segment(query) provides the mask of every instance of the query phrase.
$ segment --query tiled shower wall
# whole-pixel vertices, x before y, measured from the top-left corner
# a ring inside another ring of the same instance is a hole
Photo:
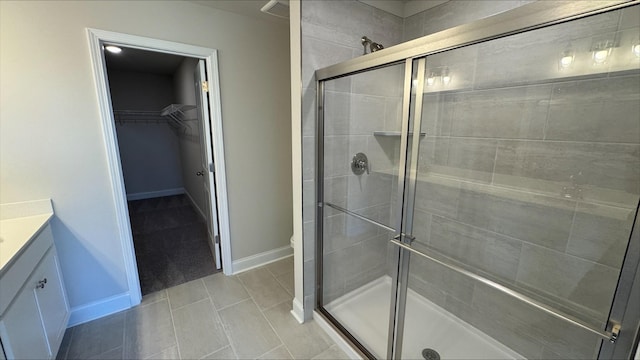
[[[302,65],[303,117],[303,211],[304,231],[303,235],[304,251],[304,300],[305,316],[310,317],[315,306],[315,263],[313,258],[315,250],[315,145],[316,83],[314,75],[315,70],[362,55],[363,49],[360,40],[363,34],[387,47],[400,43],[403,31],[403,19],[356,1],[301,1],[302,29]],[[345,148],[351,129],[343,131],[336,128],[332,138],[326,141],[337,150],[344,151],[338,155],[345,156],[336,160],[334,176],[347,183],[347,172],[350,159],[349,151],[354,149]],[[364,248],[363,240],[369,240],[367,228],[353,224],[343,216],[336,216],[331,219],[334,229],[346,229],[347,223],[352,232],[361,234],[350,237],[349,241],[354,240],[349,247],[353,253]],[[351,91],[352,83],[336,81],[332,93],[334,100],[339,102],[342,96]],[[363,129],[359,130],[355,122],[350,124],[359,138],[360,144],[371,143],[373,139],[367,138],[373,134]],[[378,105],[373,99],[362,96],[359,106],[367,107],[367,101],[373,110],[377,110]],[[381,199],[376,205],[384,206],[389,200]],[[343,104],[342,109],[350,111],[351,104]],[[347,119],[351,112],[336,115]],[[369,208],[366,203],[354,209]],[[374,181],[386,181],[382,177]],[[349,250],[340,253],[349,254]]]
[[[427,246],[481,273],[600,328],[605,325],[637,207],[640,191],[640,60],[629,51],[640,30],[640,9],[635,7],[441,54],[427,59],[427,66],[451,65],[452,83],[449,91],[441,87],[425,94],[422,129],[429,135],[421,141],[414,235],[418,242],[415,246]],[[410,288],[528,358],[593,358],[599,339],[569,324],[546,315],[525,304],[414,255],[411,260]],[[593,65],[589,51],[592,39],[603,35],[617,38],[621,46],[614,49],[606,65]],[[558,56],[569,41],[576,51],[576,62],[572,68],[560,71],[557,65]]]

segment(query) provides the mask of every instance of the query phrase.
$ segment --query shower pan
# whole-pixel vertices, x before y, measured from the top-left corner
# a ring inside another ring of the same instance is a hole
[[[640,319],[640,237],[636,222],[640,197],[640,51],[640,7],[638,1],[572,2],[540,1],[473,23],[464,25],[316,71],[318,90],[317,129],[316,310],[368,357],[402,359],[629,358],[636,352]]]

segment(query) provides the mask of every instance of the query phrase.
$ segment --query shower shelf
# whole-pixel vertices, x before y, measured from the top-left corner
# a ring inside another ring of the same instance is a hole
[[[374,131],[373,134],[375,136],[394,137],[401,137],[401,132],[397,131]],[[425,132],[421,132],[420,135],[422,137],[426,136],[426,134]],[[411,132],[410,131],[409,136],[411,136],[414,134]]]

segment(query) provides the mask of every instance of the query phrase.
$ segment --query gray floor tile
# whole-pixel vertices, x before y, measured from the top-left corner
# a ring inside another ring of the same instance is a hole
[[[147,305],[134,308],[126,312],[125,339],[125,350],[124,354],[126,359],[141,359],[161,352],[166,349],[176,345],[175,340],[174,328],[167,298],[157,302]]]
[[[254,358],[263,354],[282,344],[280,340],[256,305],[252,300],[247,300],[228,307],[218,312],[219,313],[230,340],[239,358]]]
[[[274,360],[285,359],[293,359],[287,348],[283,345],[280,346],[264,354],[257,359],[270,359]]]
[[[170,305],[172,310],[208,298],[208,294],[203,282],[199,279],[198,279],[167,289]]]
[[[218,319],[213,306],[210,300],[206,299],[180,308],[173,311],[177,339],[181,356],[184,359],[198,359],[222,348],[229,343],[222,326]]]
[[[265,309],[291,299],[291,296],[287,292],[269,272],[262,269],[256,269],[254,270],[248,271],[239,275],[240,280],[242,281],[252,298],[261,309]]]
[[[349,359],[349,358],[337,345],[333,345],[327,350],[318,355],[313,358],[315,360],[321,360],[319,359],[326,360],[336,360]]]
[[[167,298],[167,291],[165,290],[160,290],[143,296],[140,305],[147,305],[158,301]]]
[[[89,359],[93,360],[114,360],[123,359],[123,348],[122,346],[115,349],[113,349],[104,353],[94,356]]]
[[[292,296],[294,296],[295,292],[294,285],[294,273],[295,272],[292,271],[285,273],[276,277],[276,279],[281,286]]]
[[[291,307],[291,303],[285,302],[265,311],[265,315],[295,359],[309,359],[329,349],[333,343],[319,326],[313,320],[304,324],[299,324],[290,313]]]
[[[173,346],[162,351],[149,357],[145,359],[171,360],[180,359],[177,346]]]
[[[73,335],[69,346],[68,359],[86,359],[103,353],[123,345],[123,335],[125,314],[122,312],[110,316],[87,323],[76,326],[73,330]]]
[[[289,256],[289,257],[282,259],[272,263],[264,266],[276,277],[277,277],[288,272],[293,271],[293,256]]]
[[[235,276],[226,276],[222,273],[218,273],[204,278],[202,279],[213,302],[214,306],[218,309],[234,304],[249,298],[249,295],[239,279]]]
[[[237,358],[231,346],[227,346],[217,351],[202,358],[202,359],[215,360],[233,360],[237,359]]]

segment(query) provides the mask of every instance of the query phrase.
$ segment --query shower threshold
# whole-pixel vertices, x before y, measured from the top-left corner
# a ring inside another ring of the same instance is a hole
[[[402,355],[402,359],[423,359],[422,350],[428,348],[436,350],[443,359],[523,359],[524,357],[413,291],[408,289]],[[329,303],[325,308],[355,337],[369,348],[377,358],[386,358],[386,351],[391,284],[391,277],[383,276]]]

